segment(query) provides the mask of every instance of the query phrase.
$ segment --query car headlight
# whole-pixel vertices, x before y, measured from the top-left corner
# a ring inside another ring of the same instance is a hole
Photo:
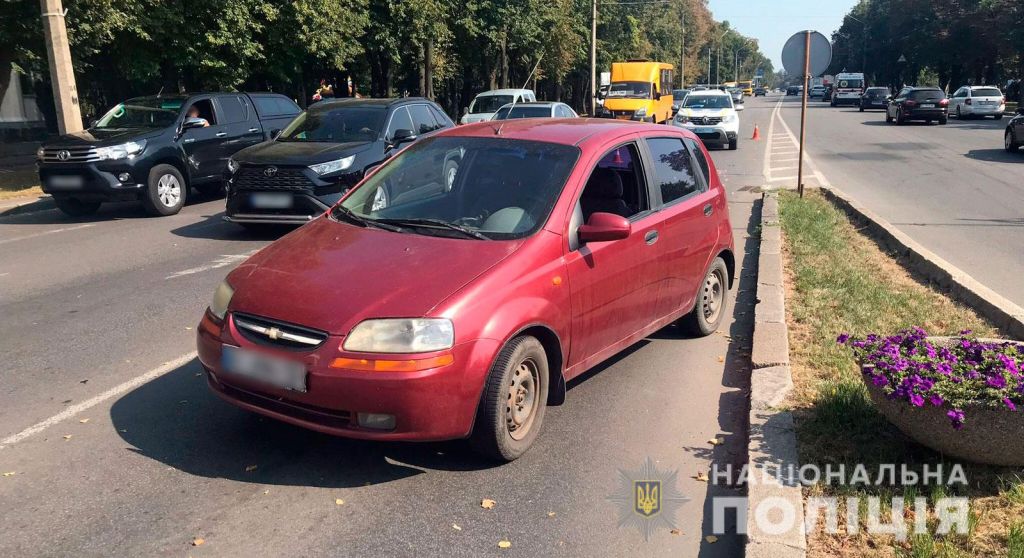
[[[103,147],[96,148],[96,153],[100,160],[118,160],[133,157],[143,151],[146,145],[146,140],[139,140],[113,146]]]
[[[647,112],[646,107],[642,107],[640,108],[635,110],[634,115],[640,117],[646,116]]]
[[[722,120],[723,123],[730,123],[738,119],[738,115],[734,113],[730,113],[725,115]]]
[[[676,122],[683,123],[688,123],[690,119],[690,117],[684,114],[679,113],[681,114],[677,114],[675,118]]]
[[[355,159],[355,155],[310,166],[308,167],[320,176],[346,170],[352,165]]]
[[[359,323],[346,338],[343,344],[343,350],[357,352],[396,353],[419,353],[450,349],[454,343],[454,328],[451,320],[439,318],[409,318],[407,319],[371,319]]]
[[[239,164],[233,157],[229,157],[227,164],[227,168],[229,173],[233,174],[237,172],[239,168]]]
[[[215,291],[213,298],[209,307],[210,313],[220,320],[223,320],[227,312],[228,306],[234,294],[234,290],[226,280],[220,283]]]

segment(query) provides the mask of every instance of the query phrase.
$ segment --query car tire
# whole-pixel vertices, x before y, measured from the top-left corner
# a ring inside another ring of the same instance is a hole
[[[718,329],[726,313],[728,304],[728,270],[722,257],[716,257],[703,278],[693,308],[690,313],[683,317],[679,323],[682,329],[691,334],[702,337],[709,335]]]
[[[195,186],[195,188],[202,196],[207,197],[215,198],[224,196],[226,191],[224,181],[218,181],[200,184]]]
[[[896,114],[895,121],[896,125],[901,125],[905,124],[906,121],[901,109],[898,109]]]
[[[58,209],[65,214],[72,217],[80,217],[95,214],[101,205],[99,201],[88,202],[82,201],[76,198],[64,196],[54,196],[53,200]]]
[[[859,112],[864,112],[865,110],[863,106],[860,106],[859,108]]]
[[[731,150],[736,150],[738,146],[738,139],[733,138],[735,139],[730,139],[728,143],[728,149]]]
[[[946,125],[948,122],[948,116],[943,116],[938,119],[938,124],[941,125]]]
[[[546,407],[549,387],[549,370],[546,352],[540,342],[534,337],[525,335],[514,338],[502,348],[491,367],[486,380],[478,409],[470,443],[477,452],[491,459],[507,462],[515,460],[526,452],[535,440],[541,428]]]
[[[956,111],[956,118],[959,120],[963,120],[963,116],[962,113],[961,108],[958,104]]]
[[[1014,153],[1018,151],[1021,145],[1021,144],[1017,142],[1015,137],[1013,131],[1008,128],[1004,134],[1004,148],[1007,153]]]
[[[168,216],[178,213],[184,205],[188,188],[186,183],[180,171],[172,165],[164,164],[158,164],[152,168],[149,174],[146,191],[142,194],[142,202],[147,212],[155,216]]]

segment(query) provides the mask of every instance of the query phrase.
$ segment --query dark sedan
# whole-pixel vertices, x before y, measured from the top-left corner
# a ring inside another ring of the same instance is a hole
[[[886,111],[886,122],[900,125],[913,120],[923,121],[929,123],[936,121],[941,125],[946,125],[948,117],[948,101],[943,90],[936,87],[904,87],[896,96],[889,101]]]
[[[868,109],[886,109],[889,98],[889,90],[885,87],[868,87],[861,97],[859,103],[859,111],[863,112]]]
[[[1012,153],[1017,152],[1024,143],[1024,106],[1017,108],[1017,113],[1009,122],[1004,133],[1004,147],[1007,152]]]

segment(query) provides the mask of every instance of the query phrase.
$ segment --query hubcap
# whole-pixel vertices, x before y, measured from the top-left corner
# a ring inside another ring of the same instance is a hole
[[[722,308],[724,300],[724,278],[719,270],[715,269],[706,279],[702,291],[702,309],[705,320],[710,323],[714,323],[717,320]]]
[[[514,369],[507,393],[506,408],[506,423],[509,434],[513,439],[520,440],[524,438],[529,431],[539,406],[538,396],[540,379],[536,363],[531,359],[526,359]]]
[[[158,200],[166,207],[174,207],[181,201],[181,186],[177,178],[171,174],[165,174],[158,179],[157,190]]]

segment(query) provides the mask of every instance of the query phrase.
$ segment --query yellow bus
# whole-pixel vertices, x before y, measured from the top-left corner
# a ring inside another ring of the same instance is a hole
[[[737,87],[743,91],[744,95],[749,96],[753,96],[753,90],[752,81],[742,81],[738,83]]]
[[[673,97],[672,90],[674,73],[672,64],[642,60],[632,60],[625,62],[612,63],[611,83],[604,102],[603,117],[661,123],[669,122],[673,116],[672,111]]]

